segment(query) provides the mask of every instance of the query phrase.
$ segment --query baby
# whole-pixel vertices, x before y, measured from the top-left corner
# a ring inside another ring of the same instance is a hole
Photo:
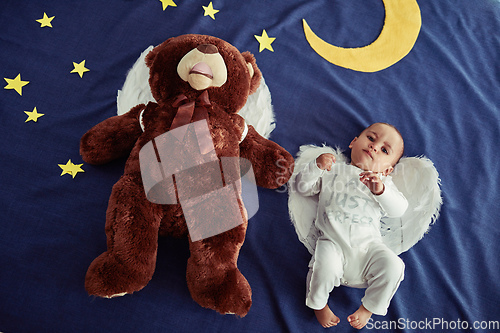
[[[384,123],[374,123],[350,142],[351,156],[350,164],[335,164],[335,157],[331,154],[322,154],[309,164],[297,175],[296,182],[298,191],[303,195],[314,195],[319,193],[318,209],[315,224],[321,235],[317,240],[314,254],[310,262],[307,283],[306,305],[314,310],[318,321],[325,328],[337,325],[340,321],[327,304],[330,292],[336,287],[343,285],[366,289],[359,308],[347,318],[351,326],[360,330],[366,325],[372,314],[385,315],[390,302],[404,276],[404,262],[383,243],[380,231],[381,216],[398,217],[403,215],[408,206],[407,200],[397,189],[389,175],[403,154],[404,144],[401,134],[394,126]]]

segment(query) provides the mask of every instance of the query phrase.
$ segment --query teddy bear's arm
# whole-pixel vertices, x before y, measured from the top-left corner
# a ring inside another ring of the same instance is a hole
[[[90,164],[103,164],[124,156],[130,152],[138,138],[142,133],[139,120],[139,114],[145,107],[144,103],[133,108],[128,112],[122,115],[109,118],[96,125],[83,135],[80,142],[80,153],[84,161]]]
[[[240,145],[240,156],[251,161],[254,172],[257,185],[263,187],[272,189],[277,188],[283,185],[288,181],[292,174],[294,165],[294,159],[286,150],[274,142],[264,138],[249,124],[247,135]]]

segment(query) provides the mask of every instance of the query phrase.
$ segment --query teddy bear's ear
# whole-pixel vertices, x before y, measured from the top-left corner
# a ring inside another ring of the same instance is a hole
[[[150,69],[158,54],[164,47],[167,44],[173,39],[173,37],[166,40],[166,41],[159,45],[154,48],[148,53],[145,59],[146,64]]]
[[[256,63],[256,60],[253,54],[247,51],[242,53],[243,56],[247,63],[251,77],[250,90],[250,94],[253,94],[257,89],[259,87],[262,75],[261,72]]]
[[[148,53],[145,58],[146,65],[150,68],[154,62],[159,51],[158,52],[158,47],[156,47]]]

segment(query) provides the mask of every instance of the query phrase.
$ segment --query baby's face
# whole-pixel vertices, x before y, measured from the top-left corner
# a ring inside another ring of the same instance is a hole
[[[350,143],[351,153],[351,164],[352,164],[366,171],[371,171],[380,173],[387,175],[393,171],[393,166],[400,157],[403,150],[403,140],[394,128],[385,124],[380,123],[376,123],[366,129]]]

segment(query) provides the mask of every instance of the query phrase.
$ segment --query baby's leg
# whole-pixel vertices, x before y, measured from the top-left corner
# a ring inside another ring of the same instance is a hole
[[[337,325],[340,320],[331,310],[327,304],[329,295],[333,288],[340,285],[340,278],[343,273],[343,257],[337,246],[329,240],[323,239],[318,239],[314,255],[309,266],[310,268],[307,279],[307,284],[306,305],[314,310],[318,320],[323,327],[329,327]]]
[[[365,295],[362,301],[364,308],[378,315],[385,315],[391,300],[404,277],[404,264],[402,260],[383,244],[370,248],[369,253],[370,257],[367,263],[364,274],[367,280],[368,287],[365,292]]]

